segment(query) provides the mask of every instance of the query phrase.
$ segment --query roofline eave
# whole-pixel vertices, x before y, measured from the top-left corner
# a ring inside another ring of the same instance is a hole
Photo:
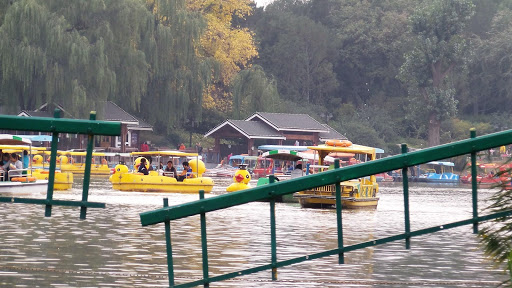
[[[232,123],[228,120],[224,121],[226,122],[220,124],[204,135],[204,138],[211,136],[211,134],[212,134],[223,127],[227,124],[247,138],[250,138],[250,136],[238,127]]]
[[[308,130],[297,128],[284,128],[280,129],[276,129],[279,131],[286,132],[286,131],[297,132],[302,132],[319,133],[329,133],[329,130]]]
[[[246,121],[253,121],[250,119],[255,119],[253,118],[257,117],[264,122],[273,128],[278,131],[280,131],[280,129],[271,122],[257,113],[254,114],[245,120]]]
[[[251,136],[247,138],[252,139],[273,139],[282,140],[286,140],[286,137],[280,136]]]

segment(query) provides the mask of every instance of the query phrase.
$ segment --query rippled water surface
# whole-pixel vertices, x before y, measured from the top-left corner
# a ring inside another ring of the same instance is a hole
[[[44,217],[44,206],[0,203],[0,287],[168,287],[164,230],[164,224],[148,227],[141,227],[139,213],[161,208],[164,196],[169,198],[170,206],[199,199],[197,195],[122,192],[114,191],[106,178],[92,178],[89,201],[106,202],[107,209],[88,209],[87,220],[79,220],[79,208],[53,206],[52,217]],[[335,256],[310,261],[279,269],[279,281],[270,282],[270,270],[224,282],[212,283],[212,287],[495,287],[507,277],[485,259],[470,225],[413,238],[410,251],[405,249],[404,240],[345,254],[345,264],[339,266]],[[210,275],[217,275],[270,263],[269,203],[257,202],[207,214],[208,254],[210,261]],[[276,203],[277,227],[278,261],[337,248],[336,210],[303,209],[297,204]],[[381,185],[379,209],[368,211],[343,211],[344,244],[349,245],[402,233],[404,228],[402,187]],[[410,193],[411,231],[471,218],[471,190],[465,187],[443,187],[413,186]],[[171,227],[176,279],[177,284],[196,280],[202,277],[200,223],[198,216],[171,222]],[[77,183],[72,192],[55,192],[55,199],[80,200],[81,186]],[[223,193],[230,180],[218,181],[210,198]],[[480,208],[494,191],[480,190]],[[33,198],[45,195],[27,195]]]

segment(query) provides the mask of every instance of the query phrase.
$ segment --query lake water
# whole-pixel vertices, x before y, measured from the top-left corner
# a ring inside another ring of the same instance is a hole
[[[10,204],[0,203],[0,287],[168,287],[164,225],[141,227],[139,213],[161,208],[165,196],[171,205],[197,200],[199,195],[122,192],[114,191],[106,178],[92,178],[89,201],[106,202],[106,209],[88,209],[87,220],[79,220],[79,208],[53,206],[52,217],[44,218],[44,207],[40,205]],[[406,251],[404,240],[345,254],[345,264],[337,265],[337,255],[278,269],[278,281],[272,282],[270,270],[227,281],[212,283],[211,287],[495,287],[508,277],[485,258],[470,225],[410,239],[412,248]],[[207,214],[207,226],[210,275],[217,275],[270,263],[270,243],[269,204],[257,202]],[[276,203],[278,261],[336,248],[337,244],[336,210],[303,209],[297,204]],[[471,191],[468,187],[412,186],[410,190],[411,231],[466,219],[472,217]],[[392,184],[388,186],[381,185],[378,209],[369,211],[343,211],[345,246],[402,233],[404,229],[402,188]],[[200,225],[199,217],[195,216],[171,222],[176,284],[198,280],[202,275]],[[71,192],[55,192],[55,199],[80,200],[81,186],[76,184]],[[223,193],[230,180],[218,181],[210,198]],[[481,189],[479,195],[481,209],[493,191]],[[28,195],[33,198],[45,195]]]

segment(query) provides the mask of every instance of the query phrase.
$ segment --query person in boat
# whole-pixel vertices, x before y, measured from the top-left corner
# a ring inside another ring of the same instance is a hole
[[[177,174],[176,168],[173,166],[173,162],[174,161],[170,160],[167,162],[167,166],[166,166],[164,171],[165,171],[164,175],[166,176],[173,177],[177,178],[178,175]]]
[[[292,170],[290,174],[291,174],[291,178],[295,178],[303,176],[302,166],[303,165],[299,163],[299,164],[296,165],[294,170]]]
[[[182,163],[183,167],[183,170],[180,175],[179,175],[177,180],[179,181],[183,181],[185,179],[192,178],[192,170],[190,167],[188,162],[186,161]]]
[[[148,171],[154,171],[154,169],[152,165],[152,157],[150,156],[145,157],[148,159],[149,165]]]
[[[146,167],[146,159],[144,158],[143,157],[140,161],[139,167],[138,168],[138,172],[144,174],[144,175],[148,175],[149,173],[148,169]]]
[[[23,168],[23,164],[16,153],[12,153],[10,156],[9,170],[8,175],[11,177],[17,176],[21,176],[22,172],[23,171],[11,171],[14,170],[22,170]]]
[[[24,169],[28,169],[29,167],[30,162],[30,158],[28,154],[28,151],[27,150],[23,150],[23,158],[22,163],[23,161],[23,167]]]
[[[7,181],[7,175],[9,168],[10,160],[9,162],[9,157],[8,153],[4,153],[3,152],[2,157],[0,160],[0,177],[4,177],[0,180],[4,181]]]

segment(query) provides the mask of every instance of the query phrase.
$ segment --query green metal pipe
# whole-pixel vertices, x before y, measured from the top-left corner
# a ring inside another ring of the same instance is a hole
[[[410,249],[410,235],[410,221],[409,200],[409,196],[408,173],[408,167],[403,167],[402,170],[403,191],[404,199],[404,210],[405,230],[405,234],[407,237],[405,238],[406,248],[406,249]],[[402,144],[401,146],[401,150],[402,154],[407,154],[408,152],[407,144]]]
[[[380,245],[392,242],[406,239],[408,237],[415,237],[433,233],[472,224],[475,220],[471,218],[468,219],[441,225],[413,231],[408,236],[404,233],[382,238],[359,243],[354,245],[346,246],[340,252],[340,249],[332,249],[308,255],[294,258],[275,263],[277,267],[283,267],[304,262],[322,258],[335,255],[341,252],[349,252]],[[248,275],[271,269],[273,265],[269,264],[259,266],[250,268],[221,275],[219,275],[209,278],[210,283],[226,280],[241,276]],[[512,210],[500,212],[478,217],[476,220],[479,222],[500,218],[512,215]],[[202,279],[197,281],[191,282],[175,286],[180,288],[197,286],[202,283]]]
[[[56,119],[54,118],[50,120],[46,117],[23,117],[7,115],[0,115],[0,129],[12,130],[14,126],[16,131],[36,131],[56,133],[90,134],[92,131],[95,135],[118,136],[121,134],[121,122],[101,121],[96,121],[92,122],[88,120],[76,119]]]
[[[59,200],[51,199],[53,200],[42,199],[28,198],[6,197],[0,197],[0,202],[7,203],[12,203],[33,204],[37,204],[55,206],[66,206],[79,207],[84,206],[92,208],[105,208],[105,203],[93,202],[72,201],[68,200]]]
[[[202,253],[202,257],[203,279],[203,283],[204,287],[209,287],[209,276],[208,259],[207,238],[206,223],[206,219],[205,212],[201,212],[200,215],[201,235]],[[204,190],[200,190],[199,192],[200,200],[204,200]]]
[[[337,224],[338,246],[341,252],[343,248],[343,236],[342,215],[342,211],[341,190],[341,186],[339,181],[335,183],[336,201]],[[338,263],[340,264],[344,264],[344,253],[340,252],[338,255]],[[334,163],[335,170],[340,168],[340,160],[336,159]]]
[[[473,217],[475,220],[478,216],[478,202],[477,179],[477,170],[476,155],[476,151],[472,151],[474,152],[471,152],[471,173],[472,199]],[[471,128],[470,131],[470,138],[472,139],[476,138],[476,132],[475,128]],[[473,225],[473,233],[476,234],[478,233],[478,222],[474,222]]]
[[[52,132],[51,154],[50,157],[50,167],[48,180],[47,195],[46,199],[50,202],[53,198],[53,193],[55,177],[56,164],[58,145],[58,139],[59,133],[57,132]],[[48,204],[45,207],[45,217],[51,217],[52,205]],[[55,109],[54,114],[54,118],[60,118],[61,111],[59,109]],[[55,129],[52,130],[56,131],[56,126]]]
[[[276,230],[275,207],[275,197],[273,197],[271,198],[270,199],[270,217],[271,239],[271,251],[272,275],[272,279],[273,281],[277,280],[277,269],[276,265],[277,261],[277,251],[276,234]],[[274,175],[270,175],[269,178],[269,183],[270,185],[274,185],[275,179]],[[269,193],[273,196],[274,192],[273,190]]]
[[[169,286],[173,288],[175,284],[174,281],[173,258],[172,251],[171,234],[170,225],[170,221],[168,220],[166,221],[165,222],[165,237],[166,241],[167,259],[167,263],[169,282]],[[164,207],[168,207],[168,198],[163,198],[163,205]]]
[[[94,136],[91,130],[88,135],[88,142],[86,156],[86,160],[84,173],[83,186],[82,197],[82,201],[86,202],[88,200],[88,196],[90,181],[91,170],[92,160],[92,154],[94,146]],[[80,210],[80,219],[86,219],[87,207],[82,206]],[[96,120],[96,112],[91,110],[90,117],[91,122]]]

